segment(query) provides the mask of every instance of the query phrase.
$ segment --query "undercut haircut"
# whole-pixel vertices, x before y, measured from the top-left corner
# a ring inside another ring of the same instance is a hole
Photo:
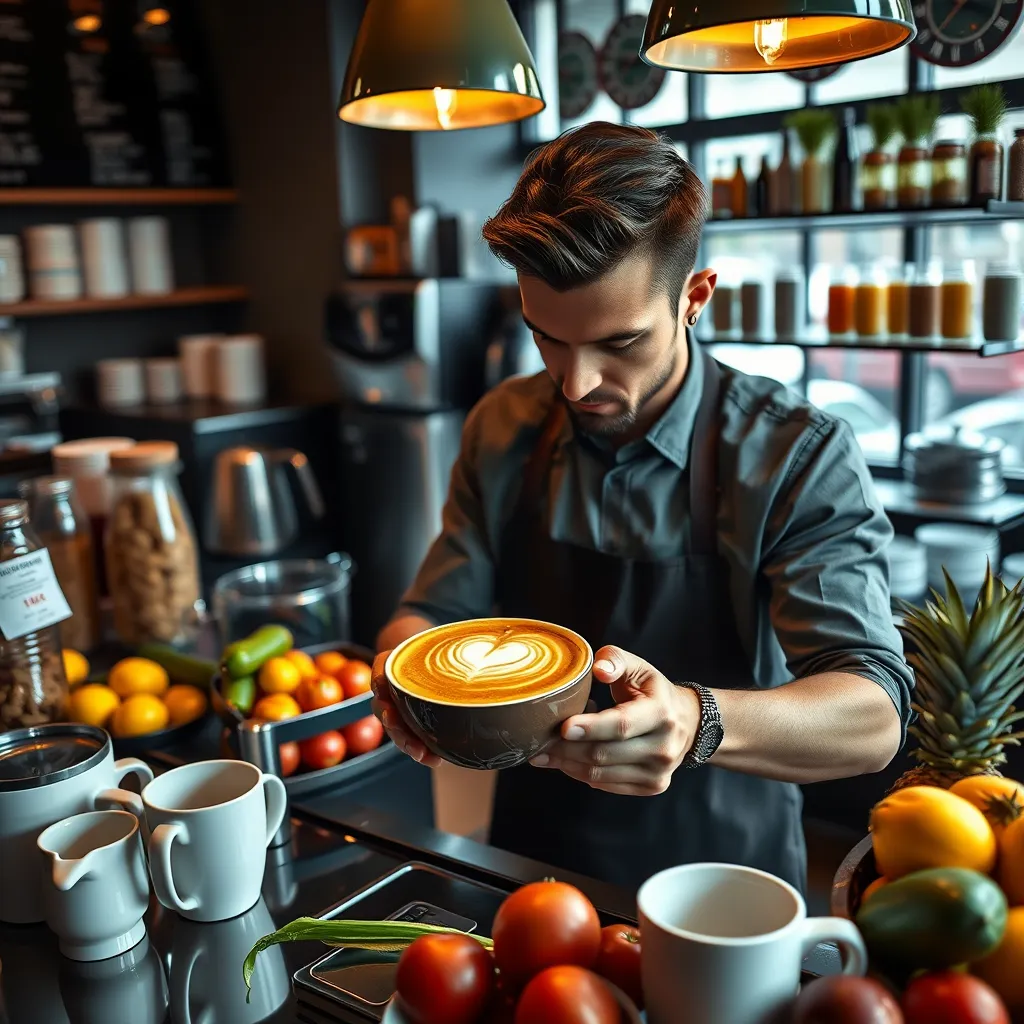
[[[555,290],[564,291],[594,282],[628,257],[652,257],[656,284],[667,292],[673,313],[677,310],[682,288],[696,263],[702,228],[708,214],[708,195],[696,172],[667,139],[646,128],[593,121],[567,131],[531,155],[510,197],[483,226],[483,235],[495,257],[521,274],[536,277]]]

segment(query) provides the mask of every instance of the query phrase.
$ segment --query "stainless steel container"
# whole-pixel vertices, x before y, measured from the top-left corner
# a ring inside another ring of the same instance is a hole
[[[1006,489],[1002,466],[1003,441],[961,429],[933,427],[908,436],[905,448],[904,469],[918,499],[949,504],[977,504],[992,500],[1003,494]]]

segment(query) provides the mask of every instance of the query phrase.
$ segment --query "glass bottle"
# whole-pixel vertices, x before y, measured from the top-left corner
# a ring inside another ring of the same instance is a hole
[[[773,188],[774,194],[772,206],[772,214],[778,216],[789,216],[796,212],[794,206],[794,171],[790,149],[790,134],[789,130],[783,130],[783,146],[780,162],[773,176]]]
[[[865,156],[861,168],[861,191],[864,210],[884,210],[895,206],[897,178],[895,159],[891,153],[878,149],[869,151]]]
[[[955,261],[944,268],[941,289],[941,333],[943,338],[951,340],[964,340],[972,338],[974,334],[974,284],[973,263],[969,261]]]
[[[887,329],[890,338],[897,339],[906,338],[909,332],[910,302],[910,289],[913,276],[913,266],[908,266],[890,277],[887,316]]]
[[[0,636],[0,731],[57,721],[63,717],[68,695],[68,688],[56,625],[8,639]],[[10,562],[42,549],[43,545],[30,526],[28,506],[23,500],[0,500],[0,563]],[[11,585],[11,577],[0,577],[0,588]]]
[[[20,495],[29,503],[31,518],[38,536],[48,550],[58,582],[73,614],[58,625],[62,645],[81,651],[90,651],[100,641],[100,622],[92,535],[88,519],[77,497],[74,481],[59,477],[40,477],[23,482],[19,488]]]
[[[107,572],[113,605],[115,631],[127,645],[153,641],[172,643],[188,638],[200,592],[199,573],[194,529],[176,479],[180,465],[177,445],[172,442],[142,442],[128,449],[110,453],[110,466],[114,489],[111,515],[107,525],[106,554]]]
[[[775,333],[776,339],[781,341],[797,339],[803,337],[806,317],[806,301],[804,275],[802,267],[796,266],[781,270],[776,277],[774,303]]]
[[[982,319],[982,332],[986,341],[1017,342],[1021,333],[1021,315],[1024,302],[1024,286],[1020,269],[1012,263],[993,263],[986,268],[983,286]]]
[[[766,155],[762,159],[760,172],[754,186],[754,208],[752,213],[757,216],[764,217],[769,216],[770,210],[771,173]]]
[[[732,215],[737,218],[745,218],[748,213],[748,184],[743,169],[741,157],[737,157],[735,170],[731,180],[731,204]]]
[[[967,205],[969,190],[967,156],[964,144],[956,141],[944,140],[936,143],[932,151],[931,201],[932,207],[953,207]]]
[[[857,284],[855,271],[848,266],[833,271],[829,288],[827,321],[829,335],[837,337],[845,337],[853,334],[855,329],[855,304]]]
[[[908,331],[909,337],[917,339],[935,339],[940,333],[942,307],[941,286],[942,275],[940,265],[934,262],[917,266],[910,288]]]
[[[1009,161],[1009,167],[1007,185],[1007,200],[1017,202],[1024,202],[1024,127],[1015,130],[1015,142],[1010,146]]]
[[[887,279],[881,267],[872,265],[866,268],[860,273],[855,295],[855,307],[854,316],[856,332],[861,338],[879,338],[886,335],[888,323],[888,284]]]
[[[929,203],[931,179],[931,169],[929,149],[925,140],[907,140],[899,151],[897,166],[897,206],[903,209],[925,208]]]
[[[858,150],[856,135],[856,115],[853,107],[846,107],[843,112],[843,123],[839,132],[834,156],[833,173],[832,212],[851,212],[858,208],[856,193]]]
[[[724,165],[720,163],[716,168],[712,181],[712,217],[719,219],[726,219],[732,217],[732,191],[731,180],[727,177]]]
[[[995,134],[978,136],[972,144],[970,154],[970,201],[972,205],[984,205],[988,202],[1001,200],[1003,192],[1003,169],[1004,147]]]

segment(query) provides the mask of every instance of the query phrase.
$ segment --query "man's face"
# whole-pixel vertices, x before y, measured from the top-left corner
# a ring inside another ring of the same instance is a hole
[[[629,435],[646,411],[659,404],[657,415],[663,410],[666,392],[670,398],[685,375],[687,355],[683,332],[686,318],[701,309],[713,291],[714,275],[707,271],[692,275],[684,286],[678,309],[672,308],[665,287],[654,280],[654,265],[648,257],[628,257],[595,283],[560,293],[536,277],[519,275],[524,318],[531,329],[550,376],[560,386],[564,400],[578,425],[590,434],[613,438]]]

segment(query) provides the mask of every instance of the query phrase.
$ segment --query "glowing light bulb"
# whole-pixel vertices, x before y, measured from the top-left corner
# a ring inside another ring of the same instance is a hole
[[[457,101],[457,94],[456,90],[434,87],[433,93],[437,114],[437,119],[441,128],[445,130],[451,129],[453,117],[456,111]]]
[[[83,33],[92,33],[97,31],[101,28],[102,22],[100,16],[90,14],[80,16],[74,19],[73,24],[74,29]]]
[[[788,18],[760,20],[754,22],[754,45],[759,54],[769,66],[774,64],[781,58],[786,48],[788,37]]]
[[[171,14],[167,9],[160,7],[153,7],[146,10],[143,15],[143,19],[148,25],[155,26],[161,26],[167,24],[171,18]]]

